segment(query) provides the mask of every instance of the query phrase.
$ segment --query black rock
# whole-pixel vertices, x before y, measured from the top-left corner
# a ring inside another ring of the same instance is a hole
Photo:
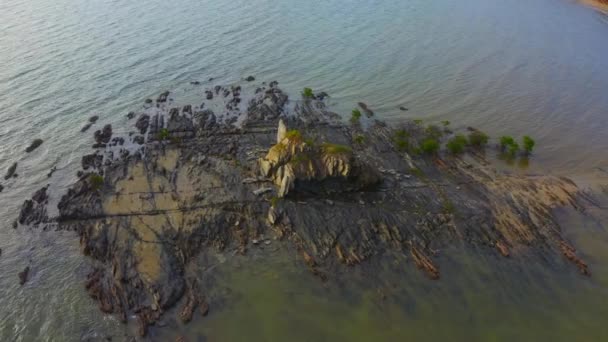
[[[245,80],[249,82],[255,81],[255,77],[253,76],[248,76]]]
[[[166,92],[161,93],[157,99],[156,102],[162,103],[167,101],[168,97],[170,93],[169,91],[164,91]]]
[[[28,153],[32,152],[34,150],[40,146],[43,142],[43,140],[41,139],[36,139],[29,145],[31,146],[27,147],[25,151]]]
[[[367,117],[370,118],[373,116],[374,116],[374,112],[370,109],[368,108],[367,104],[366,104],[362,102],[358,102],[359,107],[363,110]]]
[[[95,141],[99,144],[105,144],[109,143],[112,136],[112,125],[108,124],[104,126],[102,130],[97,130],[94,134]]]
[[[30,269],[30,268],[28,265],[23,271],[18,274],[19,280],[21,286],[23,285],[27,282]]]
[[[132,112],[132,111],[128,113],[127,116],[128,119],[133,119],[135,116],[135,112]]]
[[[86,132],[92,125],[92,123],[87,123],[82,129],[81,127],[81,132]]]
[[[16,173],[15,172],[18,164],[15,162],[7,171],[6,175],[4,177],[5,180],[7,180],[16,175]]]
[[[207,101],[208,100],[214,99],[213,98],[213,92],[208,90],[206,91],[205,92]]]
[[[111,146],[118,146],[116,145],[122,146],[124,143],[124,138],[122,137],[114,137],[116,138],[112,138]]]
[[[50,178],[57,169],[56,166],[53,166],[47,175],[48,178]]]
[[[153,103],[153,100],[148,98],[148,99],[145,100],[146,105],[147,104],[149,104]]]
[[[315,95],[316,100],[317,99],[321,101],[323,101],[326,97],[330,97],[329,96],[326,92],[321,92]]]
[[[200,85],[200,81],[191,81],[190,84],[193,85]]]
[[[2,192],[4,188],[4,186],[0,184],[0,192]]]
[[[409,109],[403,106],[399,107],[399,109],[403,111],[408,111]]]
[[[103,158],[103,156],[99,154],[95,153],[87,155],[86,155],[82,157],[81,163],[82,167],[84,170],[88,170],[90,168],[94,169],[99,168],[102,166]]]
[[[96,115],[91,117],[90,116],[89,121],[90,123],[94,123],[100,118]]]
[[[138,119],[135,125],[140,131],[141,134],[145,134],[148,129],[150,123],[150,119],[149,115],[143,114]]]
[[[133,142],[140,145],[143,145],[145,141],[144,136],[138,135],[133,138]]]

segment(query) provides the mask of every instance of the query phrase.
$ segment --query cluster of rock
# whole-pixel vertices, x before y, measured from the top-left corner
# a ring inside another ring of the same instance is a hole
[[[61,229],[72,229],[78,233],[84,254],[97,261],[87,280],[86,288],[104,312],[115,313],[125,321],[132,314],[137,315],[141,334],[161,319],[166,311],[182,301],[181,320],[189,321],[196,310],[204,316],[210,308],[197,277],[188,266],[209,250],[233,249],[243,254],[258,242],[261,236],[272,236],[288,244],[314,274],[326,280],[339,265],[355,265],[387,252],[408,254],[415,265],[434,279],[441,277],[433,251],[454,243],[479,247],[488,252],[516,258],[528,256],[528,249],[537,249],[547,254],[563,255],[587,275],[589,270],[560,232],[559,225],[551,213],[556,206],[581,206],[577,187],[567,179],[551,177],[527,177],[500,173],[490,168],[479,154],[469,159],[413,156],[396,148],[393,139],[397,128],[374,120],[366,131],[358,125],[345,125],[338,115],[327,110],[323,101],[315,98],[303,98],[290,113],[287,109],[288,97],[274,81],[255,90],[239,126],[228,114],[218,116],[204,106],[148,111],[140,114],[135,126],[140,135],[133,134],[130,140],[138,143],[136,151],[113,153],[113,158],[97,153],[83,157],[81,177],[60,200],[58,224]],[[46,188],[25,203],[18,220],[24,224],[36,224],[48,220],[43,209],[47,200]],[[235,105],[242,89],[216,87],[206,99],[227,89],[233,95],[228,104]],[[107,144],[111,137],[111,126],[94,135],[98,144]],[[165,103],[169,94],[163,93],[156,102]]]

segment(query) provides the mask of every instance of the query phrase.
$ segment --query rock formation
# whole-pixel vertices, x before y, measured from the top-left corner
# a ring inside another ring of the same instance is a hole
[[[86,288],[104,312],[115,313],[124,321],[132,314],[137,315],[142,335],[169,309],[185,297],[180,316],[187,323],[197,311],[204,316],[209,308],[196,277],[188,271],[196,256],[210,249],[223,250],[229,248],[245,254],[261,235],[274,237],[291,247],[313,273],[326,280],[337,266],[358,264],[389,251],[408,255],[414,264],[433,279],[440,278],[441,271],[434,261],[434,251],[447,245],[473,246],[511,258],[523,257],[529,249],[569,260],[584,274],[589,274],[589,269],[562,235],[551,209],[561,206],[582,207],[577,187],[567,179],[548,176],[527,177],[497,172],[474,150],[465,158],[444,155],[424,156],[402,150],[394,141],[404,131],[414,144],[426,134],[425,129],[410,121],[395,128],[374,120],[365,131],[360,125],[348,126],[320,100],[307,98],[288,110],[288,96],[274,83],[256,89],[238,126],[227,114],[222,120],[212,111],[189,107],[141,113],[135,125],[141,134],[133,138],[142,143],[131,153],[115,153],[102,164],[98,153],[83,157],[83,167],[97,173],[84,173],[59,202],[58,229],[74,229],[79,235],[83,253],[96,261],[95,268],[88,276]],[[18,221],[24,224],[38,224],[49,220],[43,210],[47,197],[45,188],[25,202]],[[108,143],[112,127],[94,135],[98,142]],[[228,93],[241,94],[240,87],[231,87]],[[168,93],[159,96],[159,102],[165,102]],[[233,101],[216,96],[215,100]]]

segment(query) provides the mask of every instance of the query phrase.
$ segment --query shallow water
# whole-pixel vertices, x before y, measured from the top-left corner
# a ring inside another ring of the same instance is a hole
[[[608,95],[608,18],[570,0],[444,0],[308,1],[178,0],[170,2],[155,0],[131,2],[112,0],[2,0],[0,10],[0,175],[17,160],[19,178],[0,182],[6,187],[0,196],[0,340],[76,340],[108,331],[118,337],[127,330],[110,316],[101,315],[81,287],[87,265],[72,234],[11,229],[10,225],[23,199],[48,181],[46,174],[53,165],[59,166],[51,181],[56,194],[74,179],[80,156],[90,148],[93,129],[111,122],[119,133],[127,112],[140,108],[144,100],[170,88],[179,102],[199,101],[204,86],[237,82],[252,74],[260,81],[280,80],[281,86],[294,95],[305,86],[329,92],[334,109],[347,114],[357,101],[365,101],[382,119],[422,118],[428,121],[450,120],[456,126],[477,126],[493,136],[532,134],[539,146],[528,171],[587,176],[599,168],[608,169]],[[599,276],[582,281],[575,275],[546,277],[558,283],[555,296],[535,299],[540,289],[512,286],[504,273],[483,272],[483,265],[462,270],[462,277],[437,285],[424,283],[417,288],[426,294],[418,299],[423,309],[402,313],[399,304],[380,311],[367,302],[348,302],[334,289],[324,290],[307,274],[281,262],[256,265],[262,272],[294,275],[273,288],[270,276],[258,277],[252,272],[226,275],[225,283],[235,283],[236,300],[265,300],[259,311],[248,311],[236,303],[202,323],[201,333],[213,340],[237,340],[253,336],[261,340],[283,339],[295,330],[302,339],[361,339],[376,337],[391,340],[406,337],[451,338],[492,340],[489,330],[496,330],[497,340],[522,337],[513,334],[523,329],[528,340],[547,332],[567,338],[588,330],[591,341],[607,330],[600,325],[607,313],[593,302],[606,297],[606,239],[601,230],[591,233],[577,222],[568,225],[582,250],[590,248]],[[473,291],[466,284],[477,281],[470,273],[480,267],[489,289]],[[282,314],[288,295],[278,293],[297,287],[304,294],[294,300],[286,319]],[[499,290],[507,315],[490,314],[487,307],[496,294]],[[33,277],[23,288],[17,285],[17,273],[30,263]],[[87,134],[79,133],[88,116],[100,115],[100,121]],[[24,154],[25,145],[38,136],[46,142],[34,153]],[[248,329],[235,330],[237,321],[224,318],[236,316]],[[475,314],[464,319],[462,305]],[[436,297],[446,299],[446,305],[432,304]],[[513,298],[520,294],[535,304]],[[529,318],[540,316],[537,326]],[[188,84],[197,79],[203,86]]]

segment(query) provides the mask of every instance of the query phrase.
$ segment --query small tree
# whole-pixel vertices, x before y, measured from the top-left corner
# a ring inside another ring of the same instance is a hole
[[[454,154],[460,154],[464,152],[467,141],[466,137],[463,135],[456,135],[456,136],[452,138],[447,142],[446,146],[451,153]]]
[[[304,88],[302,94],[303,97],[308,98],[314,98],[314,94],[312,89],[310,88]]]
[[[359,109],[354,109],[355,110],[352,110],[351,120],[350,118],[351,123],[355,124],[359,122],[362,115],[362,114]]]
[[[535,143],[534,139],[528,136],[524,136],[523,139],[523,146],[524,152],[526,155],[530,155],[534,149]]]
[[[515,140],[510,136],[502,136],[500,140],[500,145],[502,150],[504,151],[508,149],[511,145],[515,144]]]
[[[439,151],[440,145],[438,141],[436,139],[432,138],[428,138],[424,140],[423,139],[421,146],[422,151],[426,154],[431,155],[435,155]]]
[[[485,145],[487,145],[489,139],[488,135],[480,131],[476,130],[469,134],[469,143],[471,146],[478,147],[478,148],[485,147]]]

